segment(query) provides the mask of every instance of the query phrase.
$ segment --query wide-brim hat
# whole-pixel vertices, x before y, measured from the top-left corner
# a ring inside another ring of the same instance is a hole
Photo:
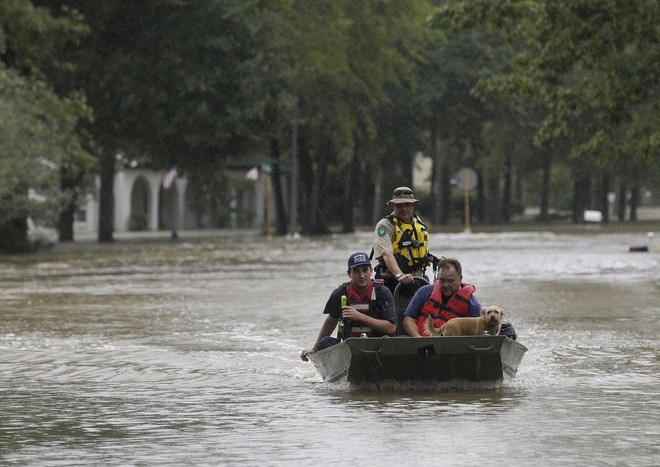
[[[419,204],[419,201],[415,197],[412,189],[404,186],[396,188],[393,192],[392,199],[388,201],[388,205],[398,204],[405,203],[412,203]]]

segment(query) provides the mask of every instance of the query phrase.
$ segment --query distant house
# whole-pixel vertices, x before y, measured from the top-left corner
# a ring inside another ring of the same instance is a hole
[[[121,167],[116,170],[114,178],[114,230],[118,232],[135,231],[180,230],[218,227],[213,222],[209,213],[197,212],[189,201],[190,184],[186,176],[176,176],[169,186],[163,183],[168,171]],[[265,202],[268,185],[266,178],[258,171],[253,171],[248,174],[249,168],[236,168],[228,171],[229,217],[226,227],[235,228],[239,227],[258,228],[264,225],[266,215]],[[98,195],[101,181],[97,177],[96,184],[96,193],[88,196],[85,205],[77,212],[75,230],[90,233],[98,232],[99,214]]]

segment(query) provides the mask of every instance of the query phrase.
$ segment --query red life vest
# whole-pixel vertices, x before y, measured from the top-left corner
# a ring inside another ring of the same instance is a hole
[[[468,316],[470,299],[475,290],[475,285],[461,283],[461,288],[448,299],[447,303],[443,304],[443,298],[439,283],[436,279],[430,298],[425,301],[422,307],[417,323],[420,335],[425,336],[429,335],[425,329],[425,323],[428,316],[433,317],[433,327],[439,327],[451,319],[457,317],[464,317]]]
[[[363,293],[359,294],[350,281],[347,286],[347,305],[352,307],[358,311],[373,317],[377,317],[378,312],[375,308],[376,302],[376,291],[374,285],[374,280],[372,279],[369,285]],[[363,333],[369,337],[373,337],[374,333],[372,329],[359,322],[350,320],[346,320],[345,327],[346,325],[345,337],[360,337]]]

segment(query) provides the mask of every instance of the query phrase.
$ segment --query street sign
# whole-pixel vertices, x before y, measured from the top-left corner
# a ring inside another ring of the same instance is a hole
[[[469,168],[462,168],[457,172],[452,181],[459,189],[464,189],[471,190],[475,188],[477,184],[478,179],[478,175],[473,169]]]

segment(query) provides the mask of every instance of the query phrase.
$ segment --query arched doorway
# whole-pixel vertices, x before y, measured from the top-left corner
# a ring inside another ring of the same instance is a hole
[[[149,225],[149,215],[151,203],[151,194],[148,182],[144,177],[140,176],[134,182],[131,192],[130,203],[131,209],[127,228],[131,231],[143,231],[148,229]]]

